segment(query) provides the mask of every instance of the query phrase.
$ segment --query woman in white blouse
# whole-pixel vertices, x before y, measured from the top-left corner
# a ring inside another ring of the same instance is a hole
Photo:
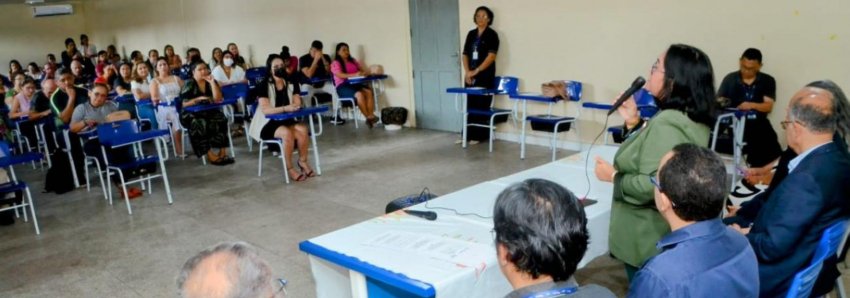
[[[144,100],[151,100],[150,85],[150,70],[146,63],[138,63],[133,66],[132,75],[132,79],[130,83],[131,87],[130,90],[134,96],[136,102]],[[151,128],[158,128],[157,118],[156,117],[154,105],[140,105],[138,108],[138,119],[145,119],[151,122]]]
[[[214,68],[212,75],[215,80],[223,87],[228,85],[240,83],[249,83],[245,77],[245,71],[239,66],[235,65],[234,55],[229,51],[224,51],[222,55],[222,63]]]

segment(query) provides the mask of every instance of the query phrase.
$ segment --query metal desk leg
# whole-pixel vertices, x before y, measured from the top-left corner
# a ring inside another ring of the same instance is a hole
[[[311,114],[308,119],[310,124],[311,137],[311,141],[314,152],[314,156],[316,168],[317,175],[321,176],[321,167],[319,153],[317,144],[316,139],[315,126],[313,122],[313,115]]]
[[[351,285],[351,290],[352,298],[368,298],[368,292],[366,278],[363,274],[353,270],[349,270],[349,277]]]
[[[64,130],[63,132],[63,136],[65,140],[65,142],[67,153],[71,167],[72,171],[72,175],[74,180],[75,186],[75,188],[79,188],[80,186],[79,180],[77,174],[75,165],[74,160],[72,154],[72,147],[69,136],[69,130]]]
[[[525,157],[526,137],[526,129],[527,123],[526,119],[527,115],[527,100],[523,100],[522,126],[521,139],[520,138],[521,148],[521,159],[525,160],[524,159]]]
[[[468,124],[468,117],[467,106],[468,96],[465,94],[463,94],[462,109],[463,116],[462,137],[462,146],[464,149],[467,148],[467,144]]]
[[[162,171],[162,177],[166,191],[169,205],[173,204],[172,194],[171,191],[164,160],[162,157],[162,147],[161,143],[155,140],[154,142],[156,146],[157,156],[158,154],[160,166]]]

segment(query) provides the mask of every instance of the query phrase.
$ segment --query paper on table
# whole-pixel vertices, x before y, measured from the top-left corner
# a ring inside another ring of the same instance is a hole
[[[351,77],[347,79],[352,80],[367,78],[365,77],[367,76],[355,76],[357,77]]]
[[[466,87],[466,89],[478,90],[482,90],[486,88],[482,87]]]
[[[466,266],[474,267],[495,255],[495,252],[492,247],[477,243],[469,242],[427,234],[408,232],[396,230],[390,230],[359,244],[366,246],[389,249],[419,255]]]

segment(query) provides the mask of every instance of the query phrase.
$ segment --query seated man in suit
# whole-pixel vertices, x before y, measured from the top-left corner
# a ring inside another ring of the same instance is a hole
[[[847,136],[850,121],[847,100],[841,89],[830,81],[814,82],[793,96],[788,111],[787,120],[782,122],[789,148],[793,151],[782,155],[778,172],[768,190],[740,208],[733,209],[726,221],[735,229],[747,236],[759,261],[760,289],[761,296],[771,297],[784,295],[788,290],[794,275],[808,265],[826,228],[850,217],[850,188],[845,187],[850,181],[850,155],[842,138]],[[825,262],[818,281],[812,294],[820,296],[831,289],[838,274],[835,256],[830,256]]]
[[[709,149],[688,143],[678,145],[662,159],[657,175],[651,175],[650,179],[655,185],[655,206],[669,225],[672,231],[658,242],[657,247],[663,251],[647,261],[635,276],[630,288],[629,297],[758,297],[759,289],[758,261],[746,237],[725,226],[718,217],[723,208],[727,192],[725,185],[726,169],[721,157]]]
[[[595,285],[587,285],[579,288],[573,276],[587,249],[589,236],[584,208],[575,195],[564,187],[550,181],[541,179],[530,179],[510,186],[497,196],[493,216],[497,256],[501,270],[515,290],[507,295],[506,298],[536,297],[616,297],[609,289]]]

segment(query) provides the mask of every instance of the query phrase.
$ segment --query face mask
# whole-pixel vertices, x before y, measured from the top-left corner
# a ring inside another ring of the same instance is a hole
[[[274,71],[274,76],[284,79],[287,77],[286,69],[284,68],[280,68],[275,70]]]
[[[232,66],[234,61],[231,59],[223,59],[223,61],[224,65],[228,67]]]

